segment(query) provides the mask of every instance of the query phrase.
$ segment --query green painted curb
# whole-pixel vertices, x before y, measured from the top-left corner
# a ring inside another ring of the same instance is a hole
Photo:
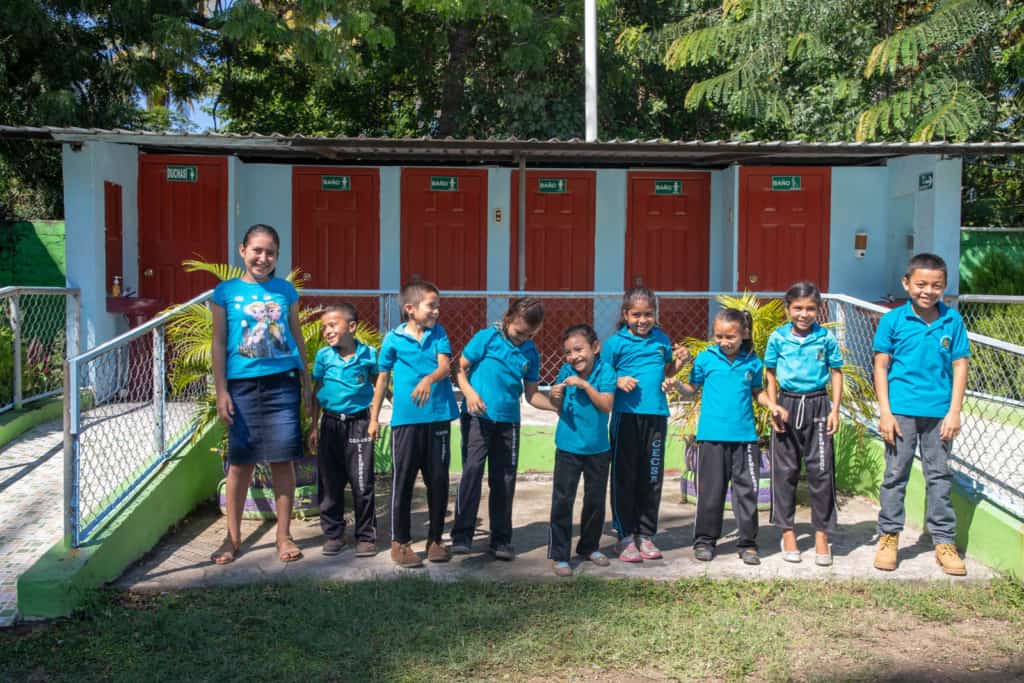
[[[13,410],[0,416],[0,447],[5,446],[33,427],[46,422],[62,419],[63,411],[63,398],[57,395],[31,407],[18,410]]]
[[[91,542],[76,549],[68,548],[62,540],[48,550],[18,581],[18,609],[23,618],[51,618],[70,614],[92,590],[117,577],[132,563],[153,547],[167,530],[186,515],[200,502],[212,496],[223,473],[221,460],[212,450],[219,441],[223,427],[216,425],[194,447],[182,449],[162,466],[150,482]]]

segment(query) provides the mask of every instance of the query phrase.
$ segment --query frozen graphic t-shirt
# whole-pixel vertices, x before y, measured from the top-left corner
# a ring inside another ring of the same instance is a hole
[[[288,325],[290,307],[298,301],[297,291],[288,281],[275,277],[265,282],[249,283],[236,278],[222,282],[214,290],[212,301],[225,309],[227,328],[227,345],[226,378],[233,379],[265,376],[302,368]]]

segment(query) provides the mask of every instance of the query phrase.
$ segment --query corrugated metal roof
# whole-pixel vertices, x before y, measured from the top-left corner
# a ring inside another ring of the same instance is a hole
[[[523,156],[533,165],[589,166],[598,165],[656,165],[722,167],[733,163],[762,164],[862,165],[878,163],[893,157],[926,154],[989,156],[1024,153],[1024,142],[866,142],[755,141],[636,139],[614,139],[589,142],[579,139],[456,138],[404,137],[314,137],[305,135],[159,132],[135,130],[13,126],[0,125],[0,138],[33,138],[62,143],[97,141],[136,145],[148,152],[231,154],[247,160],[287,161],[497,164],[514,164]]]

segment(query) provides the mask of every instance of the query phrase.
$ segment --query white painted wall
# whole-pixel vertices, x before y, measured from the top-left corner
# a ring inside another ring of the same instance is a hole
[[[734,290],[737,270],[735,249],[738,227],[738,166],[733,166],[726,169],[711,172],[710,222],[709,231],[709,289],[713,291],[729,291]]]
[[[890,290],[888,284],[891,280],[891,266],[889,255],[906,239],[889,230],[889,204],[886,200],[890,174],[885,166],[873,167],[837,167],[832,169],[831,183],[829,267],[829,290],[872,301],[882,299]],[[854,238],[859,231],[868,234],[868,246],[863,258],[857,258],[854,249]]]
[[[281,247],[277,269],[279,274],[287,274],[292,268],[292,165],[229,163],[229,179],[233,167],[236,174],[229,187],[235,189],[234,200],[229,191],[229,246],[228,251],[231,262],[241,265],[238,247],[247,229],[253,224],[264,223],[272,226],[278,231],[281,242]]]

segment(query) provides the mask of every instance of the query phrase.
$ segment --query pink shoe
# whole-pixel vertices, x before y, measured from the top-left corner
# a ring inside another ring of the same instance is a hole
[[[640,542],[639,553],[643,560],[651,560],[662,559],[663,556],[661,552],[649,537],[640,537]]]
[[[619,555],[619,559],[624,562],[633,563],[639,563],[643,561],[641,553],[637,548],[635,543],[632,540]]]

